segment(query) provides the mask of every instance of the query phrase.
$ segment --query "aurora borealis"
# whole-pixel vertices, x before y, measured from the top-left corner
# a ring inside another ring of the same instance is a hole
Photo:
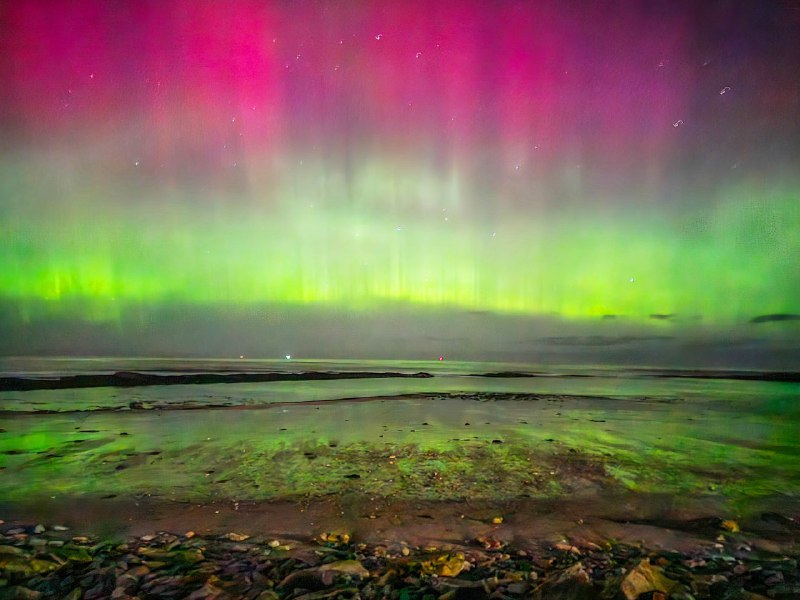
[[[800,13],[792,2],[575,3],[545,2],[95,2],[17,2],[0,7],[0,321],[6,354],[43,349],[31,340],[50,327],[92,337],[105,327],[132,338],[184,311],[192,326],[238,315],[265,338],[275,338],[274,319],[303,310],[377,319],[383,314],[496,315],[589,324],[608,316],[649,327],[737,327],[759,315],[800,313]]]

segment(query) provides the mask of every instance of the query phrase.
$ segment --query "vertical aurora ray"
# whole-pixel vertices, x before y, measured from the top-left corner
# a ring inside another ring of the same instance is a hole
[[[780,5],[698,9],[688,2],[647,8],[605,3],[579,9],[558,3],[351,3],[179,3],[107,4],[93,1],[60,7],[43,1],[14,4],[0,9],[0,128],[0,297],[6,325],[18,332],[43,319],[120,324],[158,314],[167,306],[189,306],[208,311],[319,307],[376,314],[400,308],[592,320],[608,314],[651,323],[651,315],[674,315],[722,327],[744,322],[760,314],[800,314],[800,185],[797,180],[799,85],[791,67],[799,61],[796,18],[782,13]],[[759,34],[750,30],[754,19],[765,26]]]

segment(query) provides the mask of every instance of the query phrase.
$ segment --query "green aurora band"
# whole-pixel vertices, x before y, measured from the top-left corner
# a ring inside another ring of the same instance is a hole
[[[307,158],[275,170],[281,176],[259,179],[259,165],[248,165],[241,189],[195,189],[189,186],[92,177],[88,170],[68,165],[45,176],[32,162],[4,161],[0,210],[0,301],[17,312],[10,319],[25,324],[41,318],[73,318],[94,322],[119,322],[132,310],[141,313],[167,304],[233,308],[259,305],[316,306],[370,311],[398,305],[581,319],[613,314],[643,321],[653,314],[703,318],[704,323],[725,326],[763,314],[800,312],[800,196],[795,189],[768,189],[760,184],[721,191],[689,208],[674,210],[643,198],[558,205],[536,198],[535,180],[528,180],[532,201],[526,210],[503,208],[502,198],[492,198],[493,214],[477,215],[476,202],[463,202],[464,178],[455,168],[442,170],[396,159],[363,161],[350,181],[327,168],[323,159],[311,163]]]

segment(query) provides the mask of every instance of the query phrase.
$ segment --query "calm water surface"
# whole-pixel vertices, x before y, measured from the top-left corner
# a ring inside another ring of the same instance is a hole
[[[273,499],[289,495],[350,491],[391,495],[429,493],[441,499],[466,495],[508,497],[586,493],[600,496],[607,487],[690,498],[716,498],[742,511],[767,504],[797,507],[800,496],[800,385],[792,383],[651,377],[622,369],[561,367],[441,362],[408,362],[81,360],[16,360],[3,363],[2,374],[35,377],[134,370],[166,372],[221,371],[320,371],[365,370],[433,373],[430,379],[403,378],[47,390],[0,393],[3,431],[0,435],[0,500],[19,501],[28,498],[146,494],[171,500],[222,498]],[[562,458],[573,456],[601,465],[606,479],[592,480]],[[547,376],[492,378],[469,375],[497,371],[533,371]],[[443,473],[447,484],[433,490],[418,478],[429,470]],[[383,456],[399,456],[388,466],[375,464]],[[358,480],[345,477],[360,472]]]

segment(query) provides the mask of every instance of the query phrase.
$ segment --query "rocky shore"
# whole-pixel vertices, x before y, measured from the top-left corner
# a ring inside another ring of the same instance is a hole
[[[402,541],[368,545],[344,531],[324,532],[311,539],[276,539],[234,531],[219,535],[161,532],[126,538],[84,536],[63,526],[13,523],[0,525],[0,598],[32,600],[50,598],[77,600],[152,598],[283,600],[365,599],[414,600],[510,600],[529,598],[536,600],[643,600],[723,599],[728,600],[786,600],[800,598],[799,557],[767,550],[750,543],[734,521],[720,524],[725,533],[689,552],[609,541],[601,544],[573,541],[542,545],[510,544],[487,535],[459,544],[412,545]]]

